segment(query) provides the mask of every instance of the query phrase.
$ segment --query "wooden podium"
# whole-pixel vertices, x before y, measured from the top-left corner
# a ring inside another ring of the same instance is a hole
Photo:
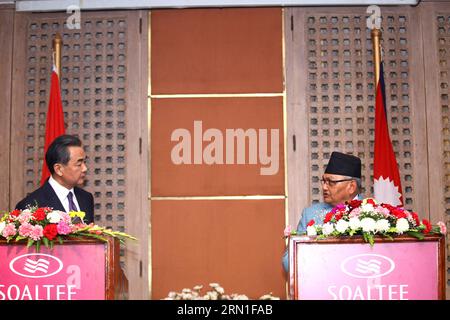
[[[104,242],[100,240],[86,237],[65,240],[63,245],[56,242],[52,250],[42,246],[38,253],[34,246],[27,248],[26,243],[16,242],[8,243],[4,240],[0,240],[0,300],[105,300],[126,299],[128,292],[128,282],[120,266],[120,245],[119,240],[111,237],[106,237],[108,241]]]
[[[445,299],[446,272],[445,267],[445,237],[440,235],[428,235],[422,240],[403,235],[391,240],[383,237],[375,236],[375,245],[371,246],[364,241],[361,236],[345,237],[336,238],[332,237],[319,240],[305,236],[291,236],[289,240],[289,275],[290,299],[323,300],[414,300],[418,299],[427,300]]]

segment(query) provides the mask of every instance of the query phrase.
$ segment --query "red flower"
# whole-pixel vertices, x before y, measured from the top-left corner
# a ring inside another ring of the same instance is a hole
[[[419,226],[420,225],[420,221],[417,213],[413,212],[411,214],[416,224],[416,226]]]
[[[57,225],[55,224],[49,224],[44,227],[43,232],[44,236],[50,240],[53,240],[57,235],[58,234],[57,229]]]
[[[360,200],[352,200],[348,202],[348,205],[353,208],[355,208],[359,207],[362,203],[362,201]]]
[[[370,198],[368,200],[367,198],[367,203],[373,205],[371,206],[376,206],[376,204],[374,200]]]
[[[315,223],[315,222],[313,219],[309,221],[307,225],[308,227],[314,225]]]
[[[20,215],[21,211],[21,210],[16,209],[14,210],[10,213],[10,216],[16,217]]]
[[[407,218],[406,214],[403,209],[394,207],[391,207],[391,213],[398,219],[403,218]]]
[[[422,222],[425,227],[425,230],[424,228],[423,233],[428,233],[432,230],[432,226],[430,222],[428,220],[424,219],[423,218]]]
[[[32,215],[32,216],[36,221],[40,221],[44,220],[46,216],[45,209],[43,208],[38,208]]]
[[[332,212],[328,212],[330,213],[327,213],[324,219],[323,223],[326,223],[330,221],[333,217],[333,213]]]

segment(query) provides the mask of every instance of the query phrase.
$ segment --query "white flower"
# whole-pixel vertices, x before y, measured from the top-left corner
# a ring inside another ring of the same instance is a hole
[[[272,293],[268,293],[270,294],[266,294],[260,297],[259,300],[280,300],[280,298],[278,297],[272,296]]]
[[[316,226],[308,226],[307,229],[307,235],[310,236],[315,236],[317,235],[317,231],[315,227]]]
[[[340,233],[345,233],[349,226],[349,223],[346,221],[342,219],[340,219],[336,224],[336,230]]]
[[[61,216],[60,211],[56,210],[52,211],[47,214],[47,219],[48,219],[50,223],[59,223],[61,219]]]
[[[215,288],[215,289],[219,294],[223,294],[224,293],[224,289],[222,287],[218,286],[216,287]]]
[[[323,235],[326,235],[324,236],[331,234],[334,230],[334,226],[333,224],[328,222],[329,223],[324,224],[322,227],[322,231]]]
[[[192,294],[188,293],[182,293],[182,300],[192,300]]]
[[[401,218],[397,220],[396,224],[396,228],[398,233],[401,234],[409,229],[409,224],[406,218]]]
[[[375,228],[377,232],[383,232],[387,231],[390,227],[389,221],[385,219],[381,219],[377,221],[376,220],[376,224]]]
[[[209,300],[217,300],[218,298],[218,293],[215,291],[208,291],[207,294],[209,297],[208,301]]]
[[[373,212],[374,210],[374,208],[372,204],[368,203],[361,205],[361,212]]]
[[[376,223],[374,219],[370,218],[363,218],[361,221],[361,226],[363,231],[366,232],[373,232],[375,229]]]
[[[6,222],[4,221],[2,222],[0,222],[0,235],[2,233],[4,228],[5,228],[6,224]]]
[[[239,295],[235,295],[233,298],[233,300],[249,300],[249,299],[246,295],[242,294],[237,294]]]
[[[351,229],[352,230],[356,230],[360,228],[361,226],[361,222],[358,217],[352,217],[352,219],[351,217],[349,221],[349,225]]]

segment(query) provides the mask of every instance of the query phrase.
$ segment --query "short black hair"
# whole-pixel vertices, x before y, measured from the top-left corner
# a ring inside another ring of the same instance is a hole
[[[58,163],[66,165],[70,159],[70,153],[68,147],[72,146],[76,146],[81,147],[82,143],[78,137],[71,135],[61,135],[56,138],[50,145],[46,153],[45,158],[46,163],[49,170],[52,175],[55,171],[54,170],[54,164]]]

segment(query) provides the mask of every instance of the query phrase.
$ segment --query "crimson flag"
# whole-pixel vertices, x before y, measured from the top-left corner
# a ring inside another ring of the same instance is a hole
[[[44,184],[49,176],[50,176],[50,172],[46,163],[45,159],[45,155],[49,146],[53,141],[57,137],[65,133],[64,120],[61,98],[58,75],[55,69],[53,67],[51,78],[51,84],[49,101],[46,122],[45,142],[44,151],[44,158],[42,170],[42,174],[41,178],[40,185]]]
[[[390,204],[395,206],[399,205],[403,205],[403,198],[400,177],[397,163],[390,138],[387,120],[383,69],[383,65],[381,62],[380,69],[380,74],[379,81],[376,88],[375,129],[374,158],[374,197],[378,202]]]

